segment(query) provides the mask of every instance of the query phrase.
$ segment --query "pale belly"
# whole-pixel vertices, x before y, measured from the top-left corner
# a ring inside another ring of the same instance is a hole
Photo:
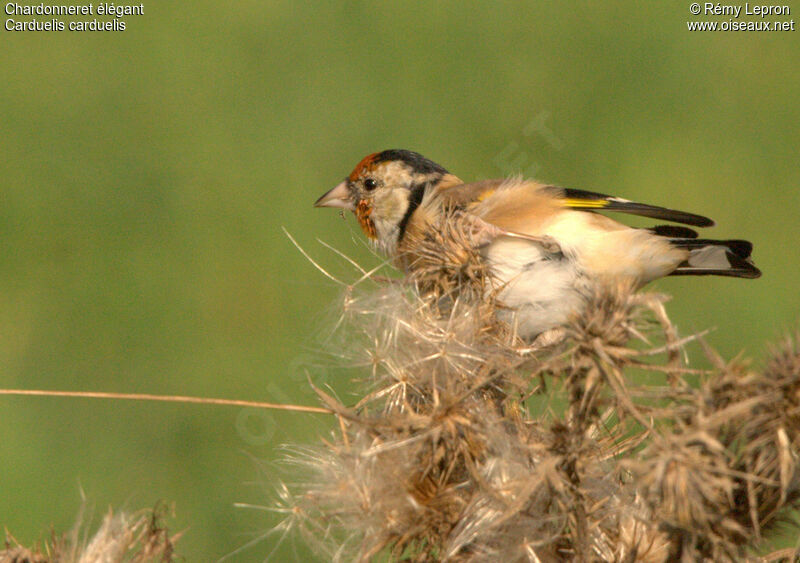
[[[492,272],[499,286],[498,300],[506,307],[498,311],[498,316],[512,326],[521,338],[530,339],[545,331],[565,324],[571,316],[582,309],[588,284],[587,279],[575,259],[559,252],[553,253],[538,244],[525,240],[502,238],[491,244],[486,251],[486,259],[491,264]]]

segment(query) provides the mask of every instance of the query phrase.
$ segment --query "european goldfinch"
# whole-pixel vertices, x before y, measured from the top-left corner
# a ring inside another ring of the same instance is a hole
[[[630,227],[595,212],[600,211],[623,212],[698,227],[708,227],[714,224],[709,218],[592,192],[546,185],[523,179],[502,179],[465,183],[439,165],[417,153],[406,150],[387,150],[364,157],[345,180],[316,200],[315,206],[351,209],[364,232],[385,253],[406,268],[413,268],[413,261],[402,258],[413,254],[413,245],[427,230],[435,227],[444,210],[458,210],[484,231],[480,252],[494,278],[500,282],[499,300],[513,313],[518,335],[528,339],[562,325],[585,305],[586,290],[599,281],[626,281],[638,287],[666,275],[720,275],[754,279],[761,274],[750,259],[752,245],[749,241],[700,239],[694,230],[681,226],[661,225],[646,229]]]

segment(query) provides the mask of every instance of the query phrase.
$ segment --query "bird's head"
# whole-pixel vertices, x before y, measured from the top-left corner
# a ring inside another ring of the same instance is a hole
[[[314,206],[348,209],[353,211],[362,229],[372,239],[385,251],[391,254],[404,234],[408,222],[429,189],[439,184],[445,177],[454,178],[441,166],[413,151],[393,149],[371,154],[362,159],[344,180],[317,200]]]

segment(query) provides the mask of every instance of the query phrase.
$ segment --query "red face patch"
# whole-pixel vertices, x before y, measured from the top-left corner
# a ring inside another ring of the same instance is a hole
[[[356,217],[362,229],[369,238],[373,239],[377,238],[376,230],[374,222],[370,218],[372,211],[372,209],[367,200],[361,199],[356,206],[355,211]]]
[[[348,177],[349,181],[355,181],[361,176],[363,171],[371,171],[374,166],[374,162],[379,153],[373,153],[363,158],[356,166]]]

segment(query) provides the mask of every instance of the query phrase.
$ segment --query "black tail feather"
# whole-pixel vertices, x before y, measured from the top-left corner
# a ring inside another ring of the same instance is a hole
[[[749,258],[752,252],[753,246],[751,242],[744,240],[735,239],[727,240],[702,239],[694,238],[689,239],[679,238],[673,238],[669,242],[677,247],[689,249],[690,250],[710,246],[724,247],[737,256],[743,258]]]
[[[672,238],[669,242],[677,247],[689,250],[689,258],[669,275],[715,275],[745,278],[757,278],[761,276],[760,270],[755,266],[750,258],[753,246],[749,241],[741,240],[719,240],[688,238]]]
[[[698,237],[698,233],[691,228],[675,225],[658,225],[650,228],[646,229],[657,235],[670,238],[681,239],[683,238],[694,239]]]

